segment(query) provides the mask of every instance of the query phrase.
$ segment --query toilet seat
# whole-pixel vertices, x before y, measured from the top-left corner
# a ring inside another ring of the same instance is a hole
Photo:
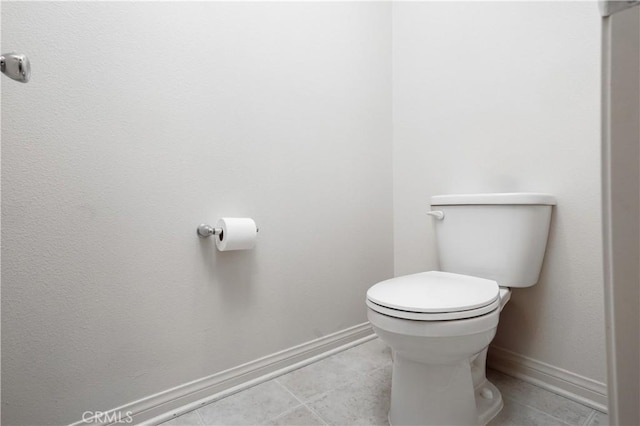
[[[499,299],[482,308],[472,310],[447,313],[419,313],[388,308],[374,303],[367,299],[367,306],[373,310],[379,313],[396,318],[420,321],[440,321],[466,319],[481,316],[496,310],[500,306]]]
[[[382,314],[397,318],[422,321],[439,321],[471,318],[487,314],[500,307],[500,290],[498,285],[495,281],[469,276],[438,271],[432,271],[394,278],[381,282],[371,287],[367,293],[367,306],[371,309]]]

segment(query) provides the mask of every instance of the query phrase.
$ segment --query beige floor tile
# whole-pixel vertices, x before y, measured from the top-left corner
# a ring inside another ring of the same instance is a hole
[[[205,425],[209,426],[218,425],[254,425],[263,424],[300,404],[289,392],[273,380],[258,385],[236,394],[210,404],[197,410]]]
[[[590,422],[589,422],[588,426],[609,426],[609,417],[607,414],[597,411],[595,411],[594,415]]]
[[[337,359],[341,359],[355,370],[365,372],[369,372],[385,366],[391,365],[392,362],[390,349],[379,337],[343,352],[333,355]]]
[[[287,388],[298,398],[303,401],[307,401],[321,394],[353,381],[359,381],[363,380],[364,374],[361,369],[356,360],[357,357],[345,356],[338,354],[291,372],[278,378],[277,381]]]
[[[316,412],[330,425],[388,425],[388,415],[390,396],[391,372],[390,367],[385,367],[371,373],[366,380],[351,383],[331,391],[308,403],[311,408]]]
[[[285,425],[289,426],[318,425],[387,425],[390,396],[392,363],[389,348],[377,338],[353,348],[216,402],[162,424],[167,426],[252,425]],[[563,397],[509,376],[489,370],[487,376],[501,391],[506,405],[489,426],[576,426],[588,423],[588,426],[609,426],[608,416]]]
[[[488,426],[567,426],[567,424],[540,411],[535,409],[518,403],[512,400],[505,399],[504,403],[504,407],[500,413],[490,422]]]
[[[509,398],[521,404],[531,407],[548,414],[570,425],[580,425],[584,424],[593,411],[592,409],[566,398],[520,380],[493,370],[489,370],[487,376],[492,383],[497,386],[505,398]]]
[[[322,426],[327,424],[304,405],[302,405],[294,409],[281,415],[275,419],[267,422],[267,426]]]
[[[162,423],[162,426],[205,426],[199,415],[195,411],[191,411],[173,419],[169,421]]]

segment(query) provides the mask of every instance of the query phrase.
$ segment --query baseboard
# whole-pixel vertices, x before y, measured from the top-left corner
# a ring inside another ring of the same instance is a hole
[[[584,377],[574,373],[496,346],[490,346],[487,363],[489,367],[537,386],[605,413],[607,412],[607,389],[606,384]]]
[[[173,388],[118,407],[91,419],[74,423],[69,426],[94,425],[105,426],[124,423],[133,424],[155,425],[217,400],[261,383],[372,339],[376,337],[369,323],[366,322],[253,361]]]

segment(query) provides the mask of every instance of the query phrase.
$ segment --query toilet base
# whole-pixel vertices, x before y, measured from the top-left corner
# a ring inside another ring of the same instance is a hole
[[[486,425],[501,411],[504,405],[502,397],[500,392],[495,385],[494,385],[485,378],[483,383],[482,383],[475,388],[475,398],[478,415],[478,421],[480,425]]]
[[[481,426],[487,425],[490,421],[494,419],[504,406],[503,399],[500,392],[497,387],[486,379],[474,389],[474,393],[477,412],[477,424]],[[388,421],[390,426],[395,426],[391,416],[391,412],[389,412]]]
[[[502,399],[498,390],[486,380],[484,369],[486,364],[486,349],[495,335],[499,314],[498,309],[480,317],[451,321],[415,321],[390,317],[369,309],[368,317],[376,334],[391,347],[393,354],[393,364],[389,421],[391,426],[420,425],[437,426],[452,425],[484,425],[502,409]]]
[[[504,405],[500,391],[490,382],[486,379],[486,361],[488,348],[486,348],[471,360],[471,366],[475,399],[478,415],[478,420],[480,425],[486,425],[500,412]]]
[[[395,416],[391,409],[388,418],[390,425],[418,424],[418,422],[427,422],[431,425],[457,424],[486,426],[502,409],[504,405],[500,390],[486,378],[486,369],[487,347],[470,359],[457,364],[430,366],[397,355],[392,351],[394,366],[392,392],[392,401],[395,401]],[[420,395],[425,392],[434,397],[426,400],[419,398],[420,402],[412,401],[407,395]],[[454,416],[434,417],[432,413],[443,410],[456,412]],[[447,387],[436,386],[437,392],[433,392],[434,387],[425,385],[429,383],[448,383]],[[455,401],[455,407],[451,409],[451,401]],[[473,388],[473,393],[464,391]],[[421,407],[417,412],[416,406]]]
[[[475,395],[469,361],[463,360],[449,364],[427,364],[410,359],[396,353],[393,366],[390,409],[388,418],[390,426],[423,425],[427,426],[464,425],[480,425],[476,406]]]

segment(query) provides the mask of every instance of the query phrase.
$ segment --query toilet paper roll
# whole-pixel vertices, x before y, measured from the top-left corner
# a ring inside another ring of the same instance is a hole
[[[249,218],[220,218],[214,227],[222,229],[222,233],[216,236],[216,246],[219,251],[246,250],[251,249],[255,246],[257,234],[257,228],[253,219]]]

